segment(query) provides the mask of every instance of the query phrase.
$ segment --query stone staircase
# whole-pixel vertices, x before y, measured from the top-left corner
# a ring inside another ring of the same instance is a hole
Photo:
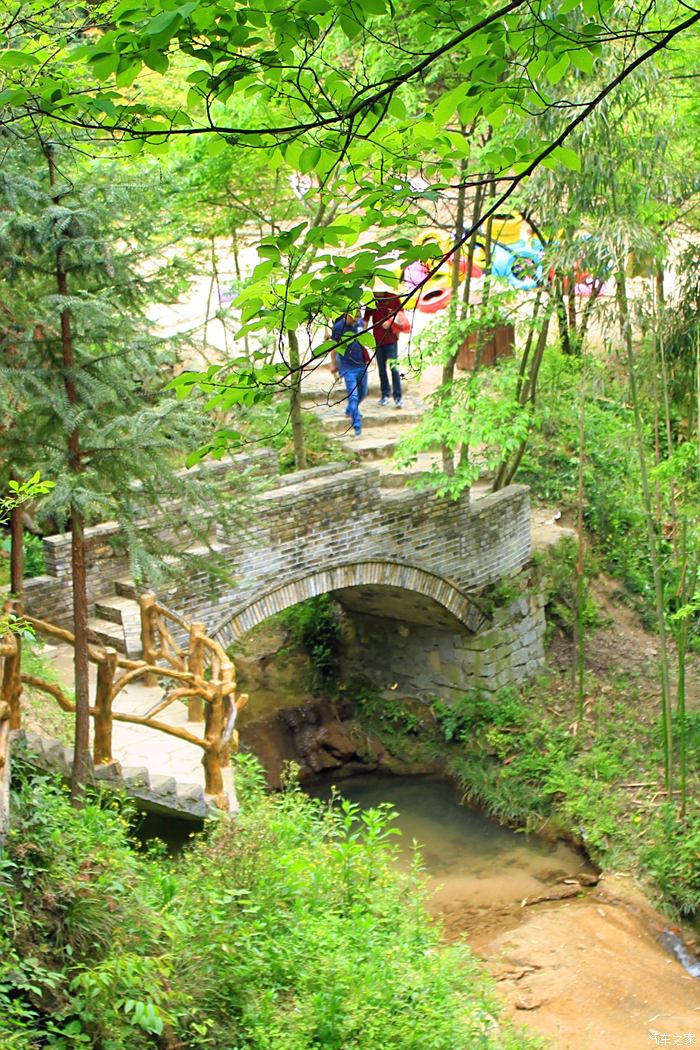
[[[333,377],[328,367],[319,367],[304,379],[302,385],[302,400],[305,410],[313,414],[331,440],[337,442],[350,461],[370,465],[379,470],[381,488],[394,489],[403,488],[431,471],[433,465],[441,463],[439,450],[424,452],[407,468],[399,471],[394,464],[393,455],[400,441],[422,418],[426,405],[418,390],[418,382],[403,380],[404,395],[402,408],[398,409],[392,404],[379,407],[376,371],[371,373],[369,395],[362,404],[363,426],[361,437],[355,436],[345,413],[345,386]],[[114,581],[114,593],[95,601],[94,613],[88,624],[90,640],[95,643],[109,646],[130,657],[141,656],[140,617],[136,588],[132,580],[124,578]],[[484,478],[471,488],[472,499],[479,499],[490,491],[490,481]],[[280,487],[294,482],[293,475],[287,475],[277,480]],[[337,472],[343,464],[328,464],[327,473]],[[438,379],[426,386],[430,390]]]
[[[139,808],[151,812],[174,816],[182,819],[201,820],[220,812],[211,798],[206,795],[202,786],[195,783],[184,783],[171,776],[152,773],[144,766],[133,767],[121,766],[116,761],[103,766],[94,767],[90,759],[88,770],[88,781],[95,786],[101,785],[113,791],[122,791],[134,799]],[[69,779],[73,760],[73,748],[64,746],[61,742],[53,738],[48,738],[29,730],[15,730],[11,735],[13,748],[17,746],[24,747],[33,764],[50,773],[56,773],[65,779]],[[235,796],[231,806],[235,812]]]
[[[393,463],[393,455],[400,441],[421,419],[426,407],[425,402],[420,396],[415,382],[403,380],[403,408],[397,409],[393,403],[382,407],[378,405],[379,392],[375,372],[371,373],[369,394],[361,406],[363,421],[361,437],[355,436],[345,414],[345,386],[333,378],[328,368],[318,368],[302,385],[302,399],[304,408],[315,416],[327,434],[350,456],[379,469],[382,487],[404,487],[409,481],[429,472],[434,464],[440,461],[439,450],[419,454],[416,462],[400,472]]]
[[[315,416],[328,436],[338,443],[350,458],[357,457],[361,463],[371,464],[380,471],[380,482],[383,488],[402,488],[430,473],[434,465],[440,465],[441,457],[438,449],[420,453],[413,464],[399,471],[392,458],[400,441],[421,420],[426,408],[426,402],[420,395],[417,380],[402,380],[403,394],[403,407],[397,410],[393,403],[382,407],[378,405],[379,392],[377,388],[376,373],[372,372],[370,379],[370,393],[361,406],[363,419],[362,436],[356,437],[345,414],[345,386],[333,377],[328,368],[319,367],[302,384],[302,406]],[[472,499],[478,499],[491,491],[491,483],[487,477],[476,482],[471,489]],[[425,389],[434,389],[440,380],[436,374],[421,385]]]
[[[91,642],[116,649],[117,651],[130,657],[140,656],[142,651],[141,640],[141,620],[136,587],[131,579],[126,578],[114,581],[114,594],[105,596],[97,600],[94,605],[94,614],[88,621],[88,635]]]

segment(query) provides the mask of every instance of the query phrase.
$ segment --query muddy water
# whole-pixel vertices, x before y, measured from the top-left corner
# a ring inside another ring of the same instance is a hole
[[[502,827],[470,807],[460,804],[458,793],[450,783],[431,777],[401,777],[368,773],[342,781],[336,786],[343,796],[365,808],[388,802],[399,812],[395,826],[400,830],[401,864],[409,865],[412,854],[412,843],[417,842],[431,884],[432,908],[455,920],[462,915],[464,929],[480,918],[479,926],[491,915],[490,925],[515,909],[519,912],[522,899],[546,893],[558,880],[590,868],[581,854],[563,843],[552,844],[539,838]],[[328,797],[333,781],[317,782],[309,790],[317,796]]]

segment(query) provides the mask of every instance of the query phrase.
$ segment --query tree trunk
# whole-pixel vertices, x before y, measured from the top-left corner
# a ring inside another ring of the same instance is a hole
[[[584,534],[583,523],[584,489],[585,427],[585,390],[582,383],[579,389],[579,448],[578,471],[577,520],[577,556],[576,575],[577,579],[576,598],[576,629],[578,716],[579,722],[583,723],[585,698],[585,638],[584,615],[585,593],[584,562]]]
[[[11,510],[10,523],[11,545],[10,578],[10,589],[15,599],[17,612],[21,614],[23,608],[24,592],[24,552],[23,548],[24,530],[21,506],[16,506]],[[13,474],[14,480],[20,480]]]
[[[463,233],[466,191],[464,181],[466,174],[466,158],[463,158],[460,167],[460,176],[455,223],[455,240],[459,240]],[[461,255],[461,247],[457,247],[452,257],[451,280],[451,297],[449,311],[450,322],[454,324],[457,318],[457,297],[459,285],[459,266]],[[443,365],[441,386],[445,389],[453,384],[458,350],[450,355]],[[450,476],[454,474],[454,454],[450,445],[445,440],[441,445],[442,470]]]
[[[71,777],[71,800],[74,806],[81,807],[89,763],[89,736],[90,702],[88,643],[87,632],[88,608],[84,535],[84,517],[74,502],[71,511],[71,545],[75,686],[75,719],[74,756]],[[64,387],[69,406],[78,405],[78,393],[74,375],[75,359],[71,312],[69,306],[63,306],[60,316],[61,342]],[[69,293],[67,276],[63,260],[63,245],[59,241],[55,254],[55,271],[57,291],[60,298],[67,300]],[[79,431],[76,426],[69,435],[68,456],[70,470],[76,474],[83,471]],[[51,189],[55,189],[57,178],[53,147],[48,143],[45,147]],[[60,205],[61,193],[51,197],[55,205]]]
[[[71,561],[73,581],[73,616],[75,687],[75,718],[74,757],[71,778],[71,798],[74,805],[81,806],[87,776],[89,759],[89,741],[90,707],[88,643],[87,631],[88,609],[84,537],[84,518],[74,507],[71,513]]]
[[[291,379],[290,402],[290,418],[292,431],[295,466],[296,470],[304,470],[307,466],[304,438],[301,404],[301,382],[302,374],[300,364],[300,353],[297,332],[290,328],[287,332],[289,350]]]

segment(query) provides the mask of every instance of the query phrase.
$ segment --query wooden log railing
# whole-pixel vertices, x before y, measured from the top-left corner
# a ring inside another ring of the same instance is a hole
[[[93,756],[95,767],[113,762],[112,739],[114,722],[142,725],[185,741],[202,749],[206,793],[223,809],[229,806],[224,784],[224,771],[229,764],[231,750],[237,749],[238,737],[235,727],[238,713],[248,698],[237,693],[234,665],[220,644],[207,636],[202,623],[190,624],[158,602],[152,594],[140,598],[143,651],[143,660],[125,658],[109,647],[88,646],[88,658],[98,667],[94,703],[89,712],[94,721]],[[0,689],[0,714],[7,709],[8,730],[20,727],[19,698],[23,684],[52,696],[65,712],[74,712],[75,704],[61,686],[21,671],[21,646],[14,638],[14,647],[9,642]],[[125,686],[140,679],[145,686],[156,687],[165,680],[165,695],[143,715],[114,710],[114,701]],[[203,721],[203,736],[158,719],[158,715],[178,700],[188,701],[189,721]],[[36,633],[74,645],[74,635],[67,630],[33,617],[23,617]],[[169,626],[175,623],[181,636],[188,640],[181,645]],[[3,722],[0,718],[0,747]]]
[[[0,695],[0,846],[4,843],[9,828],[10,818],[9,793],[10,787],[10,732],[13,727],[13,721],[17,719],[18,713],[10,702],[5,696],[14,698],[15,694],[17,675],[16,669],[17,655],[20,650],[20,642],[15,635],[9,633],[0,637],[0,660],[2,664],[2,683]],[[17,695],[17,708],[19,704],[19,695]]]

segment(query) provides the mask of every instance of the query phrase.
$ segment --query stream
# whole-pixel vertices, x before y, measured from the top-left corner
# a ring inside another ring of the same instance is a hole
[[[483,932],[485,924],[502,926],[512,911],[518,919],[524,898],[542,895],[563,879],[594,870],[581,852],[561,842],[552,843],[533,835],[503,827],[471,807],[460,804],[459,792],[445,779],[427,776],[396,776],[369,772],[340,781],[325,774],[303,785],[314,797],[329,798],[334,786],[342,796],[366,809],[387,801],[397,810],[397,818],[393,826],[399,829],[400,865],[407,868],[413,857],[413,843],[417,843],[429,882],[431,911],[442,914],[451,933],[466,930],[475,922]]]

